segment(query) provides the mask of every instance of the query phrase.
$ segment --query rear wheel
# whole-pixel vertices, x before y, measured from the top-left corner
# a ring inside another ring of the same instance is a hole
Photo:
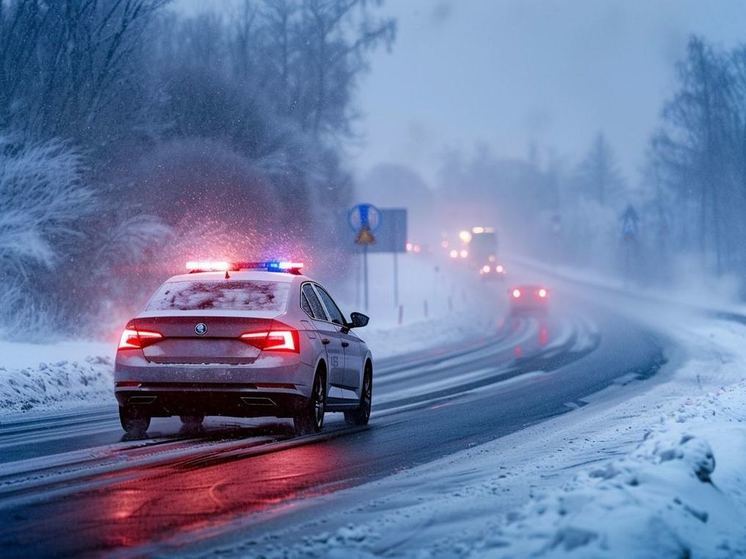
[[[314,377],[314,382],[309,400],[302,411],[294,417],[294,425],[296,434],[300,435],[316,433],[320,432],[323,427],[326,399],[325,381],[322,374],[318,373]]]
[[[201,426],[204,420],[204,415],[183,415],[179,417],[181,421],[184,426],[194,428]]]
[[[345,422],[352,425],[367,425],[370,417],[372,402],[372,368],[367,364],[363,379],[363,385],[361,390],[360,403],[359,407],[354,410],[344,412]]]
[[[133,406],[119,406],[119,414],[121,426],[128,435],[140,435],[146,432],[150,425],[151,417],[144,409]]]

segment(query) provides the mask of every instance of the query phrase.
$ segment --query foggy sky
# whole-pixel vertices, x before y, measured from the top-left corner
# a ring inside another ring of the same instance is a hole
[[[726,48],[746,39],[746,2],[737,0],[387,0],[384,10],[399,19],[398,37],[391,53],[381,50],[372,56],[371,71],[361,84],[358,101],[365,118],[357,125],[364,138],[354,152],[357,171],[362,175],[379,162],[407,163],[433,184],[440,155],[446,147],[470,150],[478,142],[487,142],[499,155],[525,156],[534,141],[545,158],[551,152],[573,164],[586,150],[596,132],[603,130],[616,151],[624,174],[635,183],[649,136],[656,125],[661,106],[674,87],[675,62],[683,56],[688,35],[695,32]]]

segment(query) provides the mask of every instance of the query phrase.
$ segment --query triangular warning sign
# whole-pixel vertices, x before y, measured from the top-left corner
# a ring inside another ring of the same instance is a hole
[[[370,245],[375,243],[375,238],[372,233],[368,227],[362,227],[358,233],[355,240],[356,244],[361,245]]]

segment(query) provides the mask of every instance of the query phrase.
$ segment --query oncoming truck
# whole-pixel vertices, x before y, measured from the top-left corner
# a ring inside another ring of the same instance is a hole
[[[484,279],[503,279],[505,274],[504,266],[497,259],[498,243],[497,235],[493,228],[489,227],[473,227],[471,233],[471,238],[469,242],[469,259],[473,267],[479,270],[480,276]]]

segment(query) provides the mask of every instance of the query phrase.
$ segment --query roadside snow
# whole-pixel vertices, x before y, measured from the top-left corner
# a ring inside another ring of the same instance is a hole
[[[112,387],[113,344],[89,342],[60,342],[52,344],[31,344],[11,342],[0,342],[0,417],[23,412],[70,408],[78,406],[114,402]]]
[[[359,333],[371,349],[375,358],[384,358],[439,347],[452,347],[461,341],[481,339],[496,329],[498,320],[504,315],[503,300],[490,295],[494,285],[485,285],[472,270],[442,264],[434,255],[407,253],[398,256],[399,293],[399,307],[395,306],[393,294],[393,258],[391,254],[369,254],[370,296],[371,324]],[[344,310],[359,308],[360,292],[356,297],[349,296],[349,301],[341,300]]]
[[[730,557],[746,555],[746,496],[743,489],[746,473],[746,383],[739,383],[694,400],[688,399],[672,410],[653,427],[635,450],[619,458],[582,471],[563,487],[531,499],[525,507],[500,519],[466,555],[472,557],[557,557],[570,556],[578,558],[625,557]]]
[[[473,341],[484,338],[491,332],[496,332],[498,324],[496,315],[476,312],[455,313],[447,317],[441,317],[418,321],[400,326],[391,326],[384,328],[372,328],[360,332],[360,336],[369,346],[375,358],[385,358],[432,348],[452,347],[463,339]]]

